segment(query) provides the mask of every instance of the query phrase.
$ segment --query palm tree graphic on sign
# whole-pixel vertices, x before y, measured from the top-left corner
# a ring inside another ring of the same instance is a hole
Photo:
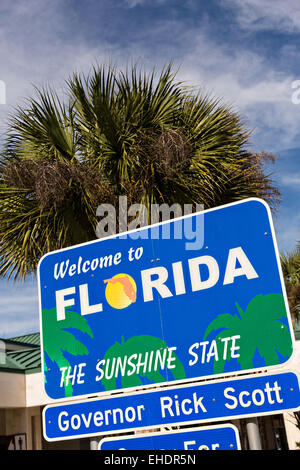
[[[66,358],[64,354],[66,352],[75,356],[82,355],[87,355],[89,352],[86,346],[76,339],[72,333],[67,329],[74,329],[87,334],[93,339],[93,334],[85,318],[77,313],[69,311],[67,308],[65,314],[65,319],[58,322],[56,308],[48,310],[43,308],[43,331],[47,331],[47,335],[44,335],[43,340],[43,345],[44,351],[48,356],[52,362],[56,363],[59,369],[66,367],[70,367],[70,363]],[[64,386],[65,396],[67,397],[72,396],[73,388],[71,383],[65,381]],[[46,359],[44,356],[44,369],[46,373],[47,371]]]
[[[118,357],[122,358],[129,357],[134,354],[138,355],[140,354],[144,355],[152,351],[164,350],[168,347],[166,342],[160,338],[149,335],[132,336],[125,342],[123,336],[121,343],[115,342],[106,352],[104,356],[105,361],[114,359]],[[146,377],[151,381],[155,383],[165,382],[166,378],[161,374],[160,370],[149,370],[148,366],[146,372],[140,371],[131,375],[127,374],[129,367],[127,362],[124,375],[121,378],[121,382],[122,388],[128,388],[142,385],[141,377]],[[167,375],[170,371],[176,381],[186,377],[184,368],[177,356],[173,352],[173,357],[172,366],[176,366],[170,370],[167,370]],[[114,390],[117,388],[116,377],[108,379],[104,377],[102,380],[102,384],[106,390]]]
[[[258,295],[251,300],[244,312],[238,304],[235,304],[238,311],[239,315],[224,314],[220,315],[209,324],[204,335],[205,340],[211,332],[216,332],[215,339],[218,341],[226,337],[240,335],[239,345],[240,347],[238,361],[242,370],[247,370],[255,367],[253,362],[256,351],[264,358],[266,366],[276,365],[280,363],[278,353],[285,357],[290,357],[292,353],[292,342],[288,327],[284,321],[286,318],[286,310],[284,300],[282,294],[270,294],[266,295]],[[219,359],[214,361],[214,374],[223,373],[226,360],[230,360],[229,349],[224,360],[223,354]]]

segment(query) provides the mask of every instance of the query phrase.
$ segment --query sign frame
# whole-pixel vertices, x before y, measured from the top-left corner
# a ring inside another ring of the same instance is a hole
[[[155,388],[160,388],[166,386],[171,387],[185,383],[193,383],[209,379],[214,380],[226,376],[230,377],[241,376],[245,374],[254,374],[267,371],[271,372],[283,366],[286,367],[292,362],[295,355],[295,338],[287,296],[280,259],[280,257],[271,210],[268,204],[262,199],[251,197],[202,211],[182,216],[175,219],[168,220],[136,229],[116,234],[103,238],[94,240],[47,253],[41,258],[38,264],[37,274],[38,288],[39,314],[41,343],[41,352],[42,360],[41,364],[43,380],[43,388],[45,393],[51,400],[51,402],[76,401],[93,396],[98,397],[109,397],[112,393],[130,394],[140,390],[145,390]],[[251,201],[255,201],[263,205],[267,211],[268,219],[271,231],[272,240],[274,245],[274,254],[276,261],[286,312],[292,347],[292,352],[289,358],[284,362],[269,366],[263,366],[249,369],[224,372],[217,374],[204,375],[202,376],[162,382],[155,384],[144,384],[137,386],[106,391],[92,391],[88,393],[79,394],[71,397],[64,397],[54,398],[47,393],[45,385],[44,355],[42,321],[42,304],[40,270],[40,266],[44,259],[54,254],[66,252],[84,246],[91,245],[120,237],[129,235],[144,230],[150,229],[177,221],[183,220],[194,217],[198,214],[206,216],[205,214],[222,210],[232,206],[241,205]]]
[[[238,428],[232,424],[228,423],[217,425],[188,428],[181,429],[177,430],[163,431],[144,434],[128,435],[121,436],[101,439],[98,445],[98,450],[107,450],[105,449],[101,449],[102,444],[106,442],[120,442],[120,446],[123,441],[130,439],[130,440],[145,439],[158,436],[169,436],[175,434],[181,434],[205,431],[230,428],[234,431],[235,435],[236,444],[237,450],[241,450],[241,444],[239,432]],[[200,449],[187,449],[197,451]],[[220,450],[226,450],[224,449],[217,449]],[[215,448],[211,450],[216,450]]]

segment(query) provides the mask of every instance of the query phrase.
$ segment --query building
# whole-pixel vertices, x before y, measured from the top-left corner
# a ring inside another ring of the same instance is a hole
[[[95,438],[76,439],[50,443],[44,440],[42,430],[42,411],[44,406],[54,401],[44,394],[41,367],[40,340],[39,333],[16,337],[0,341],[0,449],[17,450],[21,449],[36,450],[56,450],[60,449],[73,450],[87,450],[95,447]],[[262,448],[268,450],[276,450],[297,449],[297,442],[300,442],[300,417],[297,425],[297,417],[292,413],[281,414],[258,418]],[[249,449],[246,428],[246,420],[236,420],[231,422],[240,429],[242,449]],[[300,373],[300,341],[296,341],[296,350],[293,362],[289,364],[289,369]],[[300,328],[296,333],[296,339],[300,340]],[[282,371],[286,367],[280,367],[277,371]]]

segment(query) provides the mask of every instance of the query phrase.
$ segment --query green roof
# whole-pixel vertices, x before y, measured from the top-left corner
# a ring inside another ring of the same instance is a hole
[[[41,352],[39,348],[34,349],[27,349],[16,351],[9,351],[6,356],[6,362],[0,365],[0,369],[7,368],[12,370],[16,370],[20,372],[28,372],[34,369],[41,369]]]
[[[3,355],[3,351],[0,358],[0,371],[19,373],[32,373],[41,371],[41,362],[40,339],[39,333],[36,333],[7,339],[7,344],[12,343],[20,345],[24,345],[24,349],[21,348],[13,351],[9,350]]]
[[[24,335],[16,337],[10,338],[9,337],[9,341],[17,342],[26,344],[31,345],[40,346],[40,334],[38,333],[34,333],[32,334]]]

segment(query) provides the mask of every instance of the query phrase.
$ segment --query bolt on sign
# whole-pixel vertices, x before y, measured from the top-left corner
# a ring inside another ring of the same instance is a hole
[[[151,387],[156,384],[176,384],[207,378],[269,369],[287,362],[292,355],[294,339],[270,210],[266,203],[257,198],[241,201],[102,239],[46,254],[39,263],[38,274],[44,383],[46,392],[51,399],[107,394],[115,390],[127,391]]]
[[[158,449],[169,450],[241,450],[238,428],[230,424],[223,424],[212,426],[204,426],[200,428],[191,428],[178,430],[170,432],[161,432],[128,436],[121,436],[102,439],[99,444],[99,450],[154,450]]]

